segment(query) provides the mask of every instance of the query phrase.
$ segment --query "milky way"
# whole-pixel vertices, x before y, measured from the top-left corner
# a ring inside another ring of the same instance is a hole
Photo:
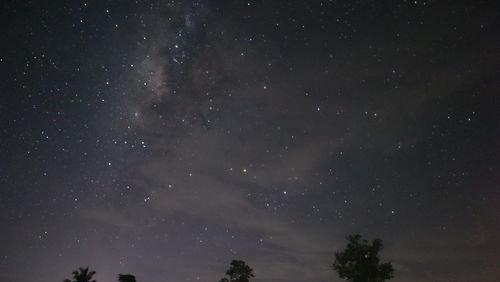
[[[4,1],[1,8],[0,61],[1,84],[0,131],[0,281],[63,281],[76,267],[87,266],[96,271],[96,281],[117,281],[117,273],[132,273],[141,281],[219,281],[232,259],[243,259],[254,269],[255,281],[270,282],[341,281],[331,268],[335,251],[344,248],[346,235],[355,233],[384,240],[383,260],[391,260],[396,270],[394,281],[496,281],[499,276],[499,162],[498,35],[497,6],[487,1],[154,1]]]

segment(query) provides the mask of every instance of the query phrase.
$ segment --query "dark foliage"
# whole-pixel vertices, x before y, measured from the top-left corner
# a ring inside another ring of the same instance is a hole
[[[223,278],[218,282],[249,282],[250,278],[255,277],[253,273],[253,269],[248,266],[244,261],[238,260],[232,260],[230,267],[225,274],[229,276],[229,280],[228,278]]]
[[[366,240],[361,240],[361,235],[351,235],[347,237],[349,243],[344,251],[335,253],[335,260],[333,267],[340,277],[352,282],[382,282],[393,278],[393,274],[394,270],[391,263],[380,263],[379,253],[383,248],[383,244],[382,240],[376,239],[371,243]]]
[[[96,280],[92,280],[92,278],[95,274],[97,272],[93,271],[89,271],[89,267],[83,268],[84,267],[80,267],[78,270],[74,270],[72,273],[73,277],[73,280],[66,279],[64,282],[96,282]]]
[[[128,274],[119,274],[119,276],[118,280],[121,282],[136,282],[136,279],[134,275]]]

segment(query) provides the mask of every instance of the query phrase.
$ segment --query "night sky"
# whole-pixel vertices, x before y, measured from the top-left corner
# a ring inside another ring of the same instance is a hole
[[[99,282],[116,281],[118,273],[132,273],[142,282],[218,281],[233,259],[243,259],[253,268],[258,282],[341,281],[331,267],[335,251],[345,248],[347,234],[358,233],[369,239],[382,238],[386,246],[381,257],[394,263],[396,282],[437,281],[500,281],[500,159],[499,6],[492,1],[270,1],[61,1],[2,1],[0,5],[0,282],[63,281],[79,266],[91,266]]]

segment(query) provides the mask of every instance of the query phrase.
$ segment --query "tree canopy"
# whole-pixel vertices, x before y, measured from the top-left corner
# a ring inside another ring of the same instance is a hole
[[[223,278],[218,282],[249,282],[250,278],[251,278],[255,277],[253,273],[253,269],[248,266],[244,261],[238,260],[232,260],[230,266],[230,268],[226,271],[226,275],[229,276],[229,280],[228,278]]]
[[[123,282],[136,282],[136,279],[134,275],[128,274],[119,274],[119,276],[118,281]]]
[[[383,244],[382,240],[378,239],[373,240],[371,243],[366,240],[361,240],[361,235],[350,235],[347,237],[348,243],[346,248],[344,251],[335,253],[335,261],[332,266],[341,278],[351,282],[382,282],[393,278],[394,270],[391,263],[380,263],[379,253],[383,248]]]
[[[92,280],[92,278],[95,274],[97,272],[93,271],[89,271],[89,267],[83,268],[84,267],[80,267],[78,270],[74,270],[72,273],[73,277],[73,280],[66,279],[64,282],[96,282],[96,280]]]

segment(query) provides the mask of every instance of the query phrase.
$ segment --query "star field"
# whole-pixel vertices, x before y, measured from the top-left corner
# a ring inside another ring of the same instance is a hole
[[[499,157],[498,41],[497,4],[487,1],[109,1],[3,1],[0,14],[0,91],[0,281],[63,281],[76,267],[89,265],[98,281],[117,281],[117,273],[132,273],[141,281],[216,281],[223,276],[231,259],[242,259],[254,269],[255,281],[270,282],[341,281],[330,267],[336,251],[344,247],[346,235],[355,233],[384,240],[383,258],[392,262],[396,270],[394,281],[496,281],[500,275],[498,260],[500,230]]]

